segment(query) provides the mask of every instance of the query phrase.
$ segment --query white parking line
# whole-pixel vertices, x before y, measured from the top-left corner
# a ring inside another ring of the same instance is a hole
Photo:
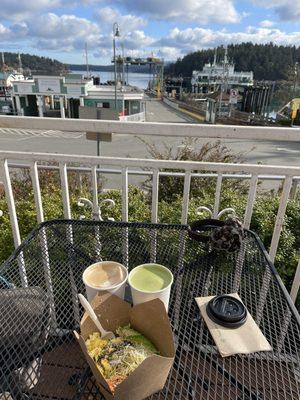
[[[26,139],[38,137],[47,138],[52,138],[71,139],[73,140],[82,138],[84,135],[84,133],[78,132],[66,132],[51,130],[42,131],[36,130],[15,129],[9,128],[0,128],[0,136],[4,135],[7,136],[23,136],[23,141],[26,137]]]
[[[299,155],[300,151],[299,150],[295,150],[286,148],[277,147],[276,150],[279,151],[283,151],[287,153],[298,153]]]

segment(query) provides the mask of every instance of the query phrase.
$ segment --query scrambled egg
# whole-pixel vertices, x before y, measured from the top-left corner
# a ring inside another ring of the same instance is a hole
[[[99,332],[93,332],[86,341],[86,344],[87,350],[90,355],[94,360],[100,358],[102,354],[108,343],[108,340],[104,339],[101,339],[101,336]]]

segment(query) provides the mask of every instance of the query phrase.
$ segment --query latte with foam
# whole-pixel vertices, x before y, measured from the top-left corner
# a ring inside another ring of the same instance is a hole
[[[103,262],[93,265],[87,269],[84,273],[84,279],[85,283],[92,287],[102,289],[110,288],[119,284],[125,279],[125,274],[123,269],[121,265],[115,262],[111,262]]]

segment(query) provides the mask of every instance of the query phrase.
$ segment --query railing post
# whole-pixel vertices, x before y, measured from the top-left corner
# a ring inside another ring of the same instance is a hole
[[[289,198],[289,194],[291,189],[293,178],[292,176],[287,176],[285,179],[282,191],[282,193],[275,223],[275,225],[271,242],[270,249],[269,253],[271,261],[274,262],[277,250],[280,237],[281,230],[283,225],[287,204]]]
[[[100,211],[98,195],[97,171],[97,166],[93,166],[92,169],[92,180],[93,202],[93,219],[98,220],[99,222],[101,213]],[[96,253],[96,261],[102,261],[101,254],[101,247],[102,249],[100,238],[100,233],[99,226],[95,226]]]
[[[4,173],[3,177],[4,179],[4,183],[5,193],[9,211],[11,226],[12,224],[12,229],[14,242],[16,249],[21,243],[21,241],[19,227],[18,222],[15,205],[13,193],[12,188],[9,172],[7,159],[2,162],[2,166]]]
[[[292,185],[290,193],[290,199],[294,200],[296,197],[298,184],[298,180],[297,179],[293,179]]]
[[[151,216],[151,222],[153,223],[157,223],[158,213],[158,203],[159,181],[159,172],[157,169],[153,170],[152,183],[152,195]],[[150,262],[156,262],[157,242],[157,231],[153,229],[153,236],[151,236],[151,247]]]
[[[223,177],[222,173],[219,173],[217,179],[216,189],[215,194],[215,198],[213,214],[213,218],[217,218],[219,210],[220,200],[221,195],[222,179]]]
[[[67,225],[66,234],[68,242],[71,248],[70,251],[69,267],[70,281],[72,295],[74,318],[76,323],[79,324],[80,320],[79,306],[78,299],[78,292],[74,276],[73,269],[73,260],[74,256],[72,248],[74,240],[73,237],[73,230],[71,225]],[[65,162],[60,162],[59,164],[61,184],[64,214],[65,219],[71,219],[70,199],[69,194],[68,182],[67,171],[67,166]]]
[[[274,229],[270,249],[269,256],[272,263],[274,263],[281,232],[288,200],[293,178],[291,176],[287,176],[285,179],[282,192]],[[272,275],[270,270],[266,270],[263,279],[262,287],[261,287],[256,319],[257,323],[259,324],[262,317],[264,306],[267,298],[269,287],[270,282]]]
[[[128,222],[128,168],[126,167],[122,169],[122,221],[124,222]],[[123,235],[123,264],[124,264],[127,269],[128,267],[129,257],[129,253],[128,232],[128,228],[124,228]]]
[[[92,183],[93,201],[93,219],[98,220],[100,220],[100,212],[98,196],[98,192],[97,173],[97,166],[93,166],[92,169]]]
[[[54,295],[51,274],[50,260],[49,256],[46,229],[43,227],[39,233],[39,237],[40,243],[42,250],[42,261],[44,268],[44,276],[48,294],[49,296],[51,307],[51,316],[52,326],[55,331],[57,326]],[[38,173],[37,162],[33,162],[30,167],[30,171],[34,194],[35,203],[37,214],[37,220],[40,225],[44,220],[44,215],[43,210],[41,193]]]
[[[37,162],[32,162],[30,169],[31,178],[32,182],[34,195],[35,203],[37,214],[37,220],[39,224],[43,222],[44,221],[44,217],[42,203],[42,202],[39,179],[38,173]]]
[[[296,301],[300,286],[300,260],[299,260],[295,274],[294,280],[292,286],[290,294],[291,297],[293,302],[295,303]]]
[[[64,215],[65,219],[71,219],[70,199],[69,196],[68,180],[67,175],[67,165],[64,163],[59,163],[60,173],[61,185],[62,195],[63,205]]]
[[[2,166],[4,173],[3,177],[4,181],[5,194],[8,207],[9,211],[10,221],[12,228],[14,243],[16,249],[21,243],[21,240],[18,221],[16,211],[14,198],[13,193],[7,160],[6,159],[2,161]],[[21,252],[18,257],[18,261],[20,277],[22,286],[27,287],[28,283],[23,252]]]
[[[251,221],[254,205],[256,193],[257,188],[258,178],[257,174],[253,174],[251,178],[250,184],[250,188],[249,190],[247,203],[245,215],[244,220],[244,227],[247,229],[251,228],[250,227]]]
[[[191,176],[191,171],[186,169],[185,173],[184,182],[183,197],[181,219],[181,224],[187,224],[188,216],[189,198],[190,194]],[[181,274],[177,276],[176,287],[175,310],[175,318],[176,324],[175,328],[177,328],[178,321],[180,320],[180,304],[181,300],[182,278]],[[177,269],[179,271],[181,271],[183,267],[185,252],[186,234],[186,230],[179,232],[179,245]]]
[[[187,222],[188,217],[189,197],[190,193],[191,175],[191,171],[187,170],[185,174],[184,185],[183,198],[182,209],[181,220],[181,224],[186,224]]]

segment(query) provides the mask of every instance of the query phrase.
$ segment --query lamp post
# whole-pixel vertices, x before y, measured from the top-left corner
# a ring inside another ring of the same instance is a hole
[[[116,37],[120,37],[120,33],[118,25],[116,21],[113,25],[113,50],[114,68],[114,76],[115,94],[115,108],[117,112],[117,75],[116,56],[116,45],[115,41]]]

